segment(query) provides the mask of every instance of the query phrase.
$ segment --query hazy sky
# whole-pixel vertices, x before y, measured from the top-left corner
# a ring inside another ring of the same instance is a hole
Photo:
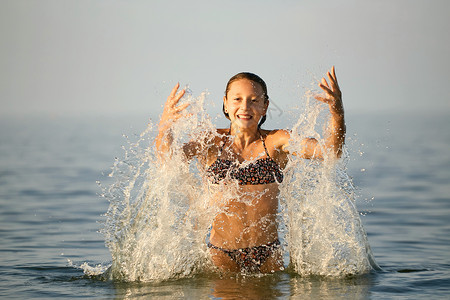
[[[80,114],[102,115],[109,114],[147,113],[157,115],[172,86],[178,81],[183,85],[188,83],[195,96],[207,89],[210,93],[209,98],[220,104],[227,79],[240,71],[250,71],[259,74],[267,82],[272,103],[284,109],[301,102],[304,91],[329,68],[335,64],[344,97],[346,113],[398,111],[450,111],[449,85],[450,81],[450,0],[345,0],[319,1],[257,0],[197,1],[39,0],[0,0],[0,95],[0,115],[21,115],[49,113],[53,115]],[[221,105],[212,109],[219,113]]]

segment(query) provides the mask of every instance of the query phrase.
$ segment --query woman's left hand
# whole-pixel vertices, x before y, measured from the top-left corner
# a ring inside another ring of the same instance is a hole
[[[334,66],[331,68],[331,72],[327,72],[327,76],[329,80],[329,84],[325,78],[322,78],[321,82],[317,85],[325,92],[319,95],[315,95],[314,98],[319,101],[323,102],[329,105],[331,113],[343,116],[344,112],[342,100],[342,94],[338,84]]]

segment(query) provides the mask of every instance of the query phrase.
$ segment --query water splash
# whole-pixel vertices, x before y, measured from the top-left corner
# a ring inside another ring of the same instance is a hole
[[[124,159],[116,160],[111,175],[117,179],[103,194],[110,202],[110,206],[106,214],[107,218],[103,232],[113,260],[109,273],[112,278],[127,281],[146,281],[188,276],[203,268],[206,258],[204,239],[207,229],[198,227],[195,219],[200,216],[194,212],[195,206],[205,206],[206,200],[201,187],[198,164],[187,162],[183,155],[182,145],[192,138],[203,140],[203,135],[212,128],[212,124],[203,110],[204,95],[195,99],[188,93],[182,101],[191,103],[190,112],[192,116],[174,124],[172,131],[173,135],[172,154],[170,159],[163,163],[157,158],[154,145],[155,127],[150,123],[145,131],[140,136],[137,141],[129,144]],[[195,205],[191,204],[195,198]]]
[[[103,275],[108,270],[108,266],[103,264],[99,264],[92,266],[85,262],[80,265],[74,264],[69,258],[67,261],[69,267],[70,267],[83,270],[84,274],[88,276],[94,277]]]
[[[115,177],[115,183],[103,190],[103,195],[110,203],[103,232],[112,256],[112,264],[106,273],[112,279],[126,281],[148,281],[191,276],[212,269],[205,243],[213,217],[218,213],[218,209],[209,205],[212,191],[205,179],[202,157],[197,160],[187,161],[183,154],[183,145],[191,140],[200,141],[204,144],[211,143],[213,137],[218,135],[214,125],[204,109],[206,94],[196,98],[187,92],[181,102],[190,104],[186,117],[175,123],[171,130],[173,140],[171,157],[163,163],[158,159],[154,144],[157,128],[150,122],[146,130],[134,141],[128,142],[123,159],[116,159],[111,176]],[[326,157],[324,161],[305,161],[293,155],[286,168],[284,181],[280,186],[280,202],[279,217],[282,242],[290,256],[290,263],[295,272],[304,275],[339,275],[365,273],[371,269],[371,253],[355,204],[354,188],[343,164]],[[298,149],[301,139],[307,136],[320,138],[316,126],[320,123],[318,119],[323,110],[320,105],[308,104],[306,110],[292,129],[291,150]],[[223,188],[223,198],[233,197],[233,190],[229,185]]]
[[[365,273],[371,270],[379,268],[374,259],[358,212],[355,205],[356,195],[356,190],[346,169],[348,155],[344,147],[343,159],[337,160],[332,153],[326,151],[322,143],[321,148],[325,154],[323,160],[305,160],[297,156],[291,156],[285,171],[287,184],[283,183],[280,187],[281,196],[280,207],[282,211],[281,215],[286,225],[286,241],[288,245],[291,268],[297,273],[303,275],[317,275],[334,276]],[[289,151],[294,152],[301,147],[301,141],[305,138],[312,137],[320,139],[316,128],[324,119],[328,119],[326,107],[316,102],[310,102],[312,95],[308,94],[306,99],[307,108],[293,127],[292,131]],[[322,120],[318,119],[322,115]]]

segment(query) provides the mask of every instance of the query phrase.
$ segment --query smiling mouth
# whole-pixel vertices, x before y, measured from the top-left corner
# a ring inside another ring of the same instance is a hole
[[[237,115],[238,118],[242,120],[249,120],[253,118],[252,116],[248,115]]]

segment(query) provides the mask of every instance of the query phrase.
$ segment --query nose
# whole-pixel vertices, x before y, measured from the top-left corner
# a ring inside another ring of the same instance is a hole
[[[251,101],[250,99],[244,99],[242,103],[242,105],[244,109],[248,109],[250,107]]]

